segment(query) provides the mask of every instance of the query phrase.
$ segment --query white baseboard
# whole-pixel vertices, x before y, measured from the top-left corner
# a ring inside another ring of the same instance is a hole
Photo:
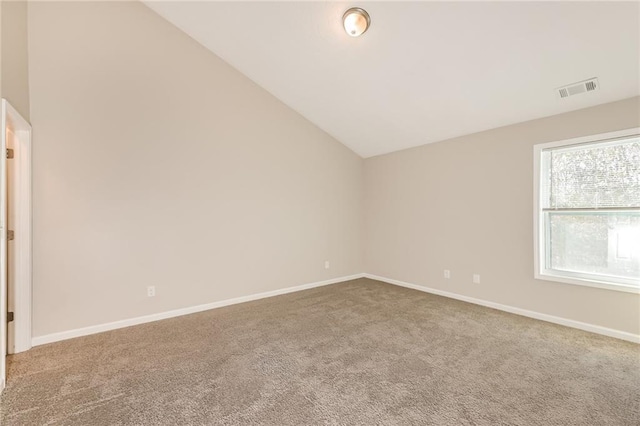
[[[256,300],[314,288],[351,280],[361,278],[366,274],[355,274],[353,275],[340,277],[312,283],[245,296],[174,310],[107,323],[40,336],[32,338],[32,346],[37,346],[64,340],[131,326],[199,312],[222,307]]]
[[[418,285],[365,273],[363,277],[424,292],[442,296],[475,304],[507,312],[544,321],[574,328],[623,340],[636,343],[640,343],[640,335],[635,334],[577,321],[536,312],[484,300],[449,292]]]
[[[484,300],[392,279],[366,273],[362,273],[276,290],[200,305],[103,324],[35,337],[32,340],[32,346],[37,346],[78,337],[160,320],[246,302],[285,294],[337,283],[365,277],[370,279],[467,302],[507,312],[553,323],[636,343],[640,343],[640,335],[630,333],[586,323],[527,310]]]

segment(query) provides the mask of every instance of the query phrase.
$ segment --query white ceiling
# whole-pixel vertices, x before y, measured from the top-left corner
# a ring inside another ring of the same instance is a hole
[[[640,94],[640,3],[558,3],[554,2],[524,3],[362,2],[147,2],[147,5],[291,107],[365,158],[423,144],[630,97]],[[363,6],[371,14],[371,28],[360,38],[348,37],[341,25],[341,15],[351,6]],[[600,90],[562,100],[556,97],[555,88],[592,77],[599,77]]]

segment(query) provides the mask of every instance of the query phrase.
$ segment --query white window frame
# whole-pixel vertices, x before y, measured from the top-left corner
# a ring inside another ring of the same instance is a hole
[[[542,164],[541,159],[543,150],[565,146],[605,142],[609,140],[631,137],[640,135],[640,127],[612,132],[539,144],[534,146],[534,265],[535,269],[534,274],[536,279],[620,291],[632,293],[640,293],[640,280],[633,280],[621,279],[616,281],[600,280],[594,279],[593,275],[567,272],[559,273],[554,270],[546,268],[546,260],[547,253],[545,244],[547,237],[544,233],[546,229],[544,225],[545,215],[541,214],[542,196],[540,185],[541,171]]]

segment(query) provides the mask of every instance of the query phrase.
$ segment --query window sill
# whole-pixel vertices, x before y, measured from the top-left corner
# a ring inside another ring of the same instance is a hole
[[[621,284],[602,281],[593,280],[570,277],[563,276],[554,274],[549,272],[543,273],[536,273],[534,278],[541,280],[552,281],[567,284],[583,286],[604,289],[624,292],[631,293],[640,294],[640,286],[631,284]]]

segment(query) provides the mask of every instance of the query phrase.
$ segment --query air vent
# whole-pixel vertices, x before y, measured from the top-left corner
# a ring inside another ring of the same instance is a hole
[[[565,98],[587,92],[594,91],[599,88],[599,84],[597,78],[593,78],[591,79],[569,85],[562,87],[557,89],[557,93],[560,98]]]

